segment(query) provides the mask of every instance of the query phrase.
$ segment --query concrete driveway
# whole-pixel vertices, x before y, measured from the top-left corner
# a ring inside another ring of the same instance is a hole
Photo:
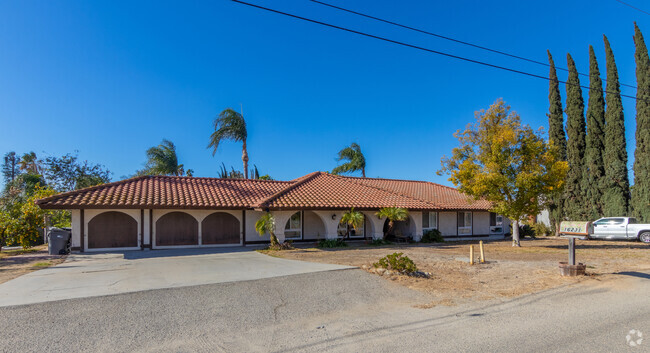
[[[213,248],[209,249],[160,250],[116,253],[78,254],[70,255],[66,261],[60,265],[33,272],[0,285],[0,307],[69,299],[99,296],[149,290],[251,280],[323,271],[346,269],[352,267],[290,260],[267,256],[248,249],[222,249]]]

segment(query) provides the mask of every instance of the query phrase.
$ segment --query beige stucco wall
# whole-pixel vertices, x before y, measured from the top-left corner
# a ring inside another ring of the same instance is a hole
[[[231,214],[240,221],[240,244],[243,244],[243,232],[245,227],[247,241],[269,241],[269,235],[259,236],[255,230],[255,223],[264,212],[260,211],[246,210],[245,224],[242,223],[242,210],[153,210],[153,231],[155,239],[155,223],[163,215],[170,212],[184,212],[194,217],[199,225],[199,240],[201,236],[201,221],[210,214],[216,212],[225,212]],[[313,240],[337,237],[337,227],[345,210],[318,210],[304,212],[304,239]],[[149,210],[145,208],[144,217],[144,232],[143,237],[140,236],[141,209],[115,209],[113,210],[84,210],[84,233],[86,238],[84,242],[87,246],[88,224],[92,218],[103,212],[112,211],[123,212],[134,218],[138,225],[138,249],[142,238],[145,247],[151,243],[149,225]],[[368,237],[379,238],[383,237],[383,226],[386,219],[378,219],[374,211],[362,211],[366,218],[365,233]],[[457,212],[438,212],[438,228],[444,236],[456,236]],[[422,212],[418,211],[409,212],[409,221],[407,225],[402,225],[403,234],[413,236],[416,241],[422,238]],[[484,235],[489,234],[489,212],[473,212],[473,235]],[[280,241],[284,241],[284,227],[289,218],[295,211],[273,211],[276,221],[276,234]],[[72,218],[72,247],[80,247],[80,210],[71,210]],[[510,221],[504,218],[504,228],[507,232]]]
[[[443,236],[457,236],[457,212],[439,212],[439,230]]]
[[[321,218],[315,213],[311,211],[304,211],[304,217],[303,222],[304,226],[304,230],[303,239],[325,239],[326,233],[325,225]]]
[[[80,210],[71,210],[71,247],[76,248],[80,247],[80,236],[81,232],[80,221]]]
[[[261,216],[264,212],[260,211],[246,210],[246,225],[245,223],[246,231],[246,242],[261,241],[270,241],[270,235],[267,233],[261,236],[256,232],[255,227],[256,222]]]
[[[473,212],[473,235],[490,235],[490,212]]]

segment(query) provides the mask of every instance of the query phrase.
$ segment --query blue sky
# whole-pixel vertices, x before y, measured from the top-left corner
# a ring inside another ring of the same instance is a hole
[[[427,180],[449,185],[447,177],[434,175],[442,159],[457,143],[451,134],[473,120],[473,114],[501,97],[532,127],[547,126],[548,82],[427,53],[283,17],[227,1],[0,1],[0,153],[34,151],[41,157],[79,151],[80,158],[109,167],[115,180],[133,173],[145,163],[145,150],[166,138],[176,143],[180,161],[198,176],[215,176],[221,163],[241,169],[241,144],[225,142],[214,157],[206,147],[215,115],[227,107],[243,109],[248,125],[250,163],[277,179],[292,179],[317,170],[332,170],[338,150],[354,141],[360,144],[367,158],[367,176]],[[549,48],[559,66],[566,67],[566,53],[571,52],[581,72],[588,72],[588,45],[594,45],[604,77],[605,65],[602,35],[606,33],[615,52],[621,83],[635,84],[633,20],[650,36],[650,16],[613,1],[451,1],[351,1],[331,0],[333,4],[544,62]],[[434,49],[548,76],[548,69],[342,13],[305,0],[278,1],[250,0],[258,4]],[[624,99],[630,166],[634,148],[634,100]],[[640,0],[629,0],[633,5],[646,6]],[[623,88],[623,92],[634,96],[634,89]]]

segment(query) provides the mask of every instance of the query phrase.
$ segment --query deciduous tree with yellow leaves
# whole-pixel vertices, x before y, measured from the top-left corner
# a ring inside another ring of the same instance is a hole
[[[446,174],[450,175],[449,180],[462,192],[476,199],[483,199],[492,202],[492,211],[503,215],[513,220],[513,246],[519,246],[519,222],[527,215],[535,215],[545,208],[556,191],[562,187],[568,168],[567,163],[561,160],[557,146],[547,142],[542,136],[543,130],[535,131],[528,125],[522,125],[520,117],[500,98],[489,109],[475,112],[476,123],[468,124],[464,132],[459,130],[453,135],[459,140],[460,146],[453,149],[451,157],[443,157],[441,170],[437,171],[439,175]]]

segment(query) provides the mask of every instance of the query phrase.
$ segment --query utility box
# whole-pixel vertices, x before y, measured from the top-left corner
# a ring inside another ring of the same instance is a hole
[[[50,255],[64,255],[70,253],[71,231],[65,229],[55,228],[53,227],[48,229],[47,237],[48,241],[48,250]]]

